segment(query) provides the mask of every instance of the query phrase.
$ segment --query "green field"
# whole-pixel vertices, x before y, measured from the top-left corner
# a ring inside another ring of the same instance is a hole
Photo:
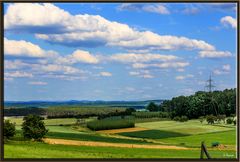
[[[42,143],[32,142],[12,142],[4,145],[5,154],[5,158],[62,158],[119,158],[199,158],[200,150],[181,150],[175,151],[177,150],[155,149],[151,149],[129,148],[103,147],[83,146],[77,146],[55,145],[51,145]],[[235,151],[226,151],[222,152],[217,150],[210,150],[209,152],[213,158],[232,158],[236,157]]]
[[[157,130],[163,130],[175,132],[179,133],[190,134],[195,134],[206,133],[222,131],[226,131],[234,129],[234,126],[232,125],[228,125],[218,124],[210,125],[205,122],[202,125],[199,120],[191,120],[187,122],[165,121],[148,122],[142,123],[137,123],[136,126],[146,128]]]
[[[89,130],[86,126],[75,126],[76,119],[72,118],[54,119],[48,119],[44,120],[46,126],[49,131],[46,136],[48,138],[82,141],[101,142],[120,144],[156,145],[175,146],[185,147],[191,150],[173,150],[163,149],[141,148],[130,148],[90,146],[55,145],[37,142],[25,141],[22,136],[21,131],[22,118],[17,118],[11,117],[10,120],[16,123],[18,132],[16,136],[11,140],[4,144],[5,154],[4,153],[5,158],[194,158],[198,159],[200,155],[200,144],[204,140],[209,150],[210,155],[214,158],[236,158],[236,128],[232,125],[219,124],[213,125],[209,125],[205,123],[201,124],[198,120],[190,120],[186,122],[165,121],[167,120],[157,121],[154,118],[135,123],[136,127],[146,128],[147,130],[132,132],[126,132],[110,135]],[[212,142],[218,142],[221,144],[226,145],[228,149],[222,150],[212,149],[211,146]],[[97,118],[90,118],[85,121],[93,121]]]

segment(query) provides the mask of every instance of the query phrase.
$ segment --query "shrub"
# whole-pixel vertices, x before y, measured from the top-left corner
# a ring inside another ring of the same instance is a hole
[[[232,124],[234,120],[232,118],[228,118],[226,121],[227,124]]]
[[[214,124],[214,120],[215,122],[217,118],[216,117],[216,116],[211,115],[207,115],[206,118],[207,123],[210,124]]]
[[[212,147],[216,147],[220,145],[220,143],[218,142],[213,142],[212,145]]]
[[[204,116],[201,116],[200,115],[199,120],[202,124],[205,119]]]
[[[179,120],[180,122],[184,122],[188,121],[188,117],[186,116],[181,116]]]
[[[28,115],[23,118],[23,122],[24,121],[22,125],[23,134],[24,138],[29,139],[33,139],[37,141],[41,141],[41,140],[45,135],[48,131],[45,127],[45,125],[43,121],[41,121],[45,119],[44,118],[36,115]]]
[[[158,110],[158,106],[153,102],[151,102],[147,105],[146,109],[150,111],[151,112],[159,111]]]
[[[110,120],[107,119],[103,120],[98,120],[90,122],[87,123],[87,126],[89,129],[97,131],[98,130],[106,130],[110,129],[127,128],[134,127],[135,125],[136,124],[132,121],[124,119],[118,119]]]
[[[137,118],[168,118],[169,116],[170,115],[166,112],[133,112],[133,116],[135,116]]]
[[[236,120],[237,119],[233,120],[233,124],[236,125]]]
[[[219,124],[222,120],[224,123],[226,116],[227,115],[217,115],[217,120]]]
[[[172,119],[175,121],[180,121],[180,117],[178,116],[177,116]]]
[[[16,134],[15,123],[12,123],[8,120],[4,120],[4,129],[3,127],[4,131],[4,136],[7,140],[8,139],[12,137]]]

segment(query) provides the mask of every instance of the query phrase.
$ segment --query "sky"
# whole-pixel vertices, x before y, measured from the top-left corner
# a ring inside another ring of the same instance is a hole
[[[215,90],[222,90],[236,87],[237,31],[237,3],[232,3],[4,3],[4,94],[5,101],[22,101],[43,100],[52,101],[75,100],[136,100],[170,99],[177,96],[193,94],[197,91],[206,90],[206,81],[211,74]]]

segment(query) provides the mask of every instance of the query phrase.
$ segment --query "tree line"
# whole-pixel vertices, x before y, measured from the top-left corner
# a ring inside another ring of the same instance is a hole
[[[164,101],[159,105],[154,104],[153,102],[149,104],[146,108],[150,111],[156,111],[167,112],[172,119],[177,116],[181,117],[182,116],[186,116],[190,119],[195,119],[201,117],[201,116],[212,115],[216,116],[221,115],[232,116],[236,114],[236,88],[232,89],[226,89],[222,91],[205,92],[201,91],[196,92],[194,95],[186,96],[181,96],[175,97],[170,100],[166,100]]]

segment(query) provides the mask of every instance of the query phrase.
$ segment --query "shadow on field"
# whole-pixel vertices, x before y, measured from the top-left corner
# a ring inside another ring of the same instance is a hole
[[[188,136],[188,134],[185,134],[173,132],[160,130],[145,130],[143,131],[127,132],[121,133],[117,133],[120,135],[132,137],[141,138],[160,139],[173,137],[177,137]]]

